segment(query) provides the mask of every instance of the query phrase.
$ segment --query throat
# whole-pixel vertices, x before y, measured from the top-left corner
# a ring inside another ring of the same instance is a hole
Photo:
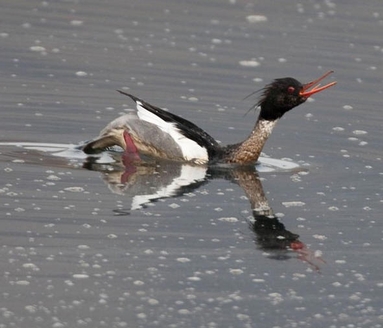
[[[267,120],[260,118],[256,123],[253,130],[247,139],[241,143],[234,146],[230,151],[228,162],[232,163],[243,164],[249,164],[256,163],[267,140],[271,134],[274,128],[278,121],[278,119],[274,120]]]

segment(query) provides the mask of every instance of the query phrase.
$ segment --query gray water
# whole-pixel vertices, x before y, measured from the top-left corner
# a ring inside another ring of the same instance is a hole
[[[9,1],[2,4],[0,15],[0,86],[1,90],[0,151],[0,256],[1,278],[0,327],[332,327],[383,327],[382,236],[383,181],[382,156],[382,109],[383,9],[381,1],[199,1]],[[59,156],[36,149],[6,145],[5,142],[75,144],[96,136],[101,128],[133,104],[114,90],[122,88],[150,102],[191,120],[225,144],[240,141],[250,132],[257,114],[245,114],[257,98],[241,100],[276,77],[292,76],[305,83],[314,79],[328,70],[336,71],[328,81],[337,80],[338,84],[288,113],[279,123],[264,150],[266,156],[300,165],[294,169],[223,172],[195,172],[181,175],[191,168],[161,163],[125,170],[121,164],[90,163],[75,156]],[[152,198],[145,203],[137,202],[137,195],[152,193]],[[251,210],[268,202],[273,210]],[[179,179],[191,175],[195,180]]]

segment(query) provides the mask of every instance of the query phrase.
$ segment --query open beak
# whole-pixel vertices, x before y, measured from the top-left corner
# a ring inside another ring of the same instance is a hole
[[[328,71],[327,73],[315,80],[306,84],[304,84],[302,89],[300,92],[300,96],[306,97],[307,98],[334,85],[338,82],[332,82],[326,85],[322,86],[321,87],[318,83],[324,79],[334,71]]]

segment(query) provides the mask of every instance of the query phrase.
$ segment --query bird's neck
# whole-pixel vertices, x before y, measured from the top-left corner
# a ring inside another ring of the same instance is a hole
[[[278,120],[279,119],[271,120],[267,120],[261,117],[259,117],[251,133],[248,138],[241,143],[237,145],[235,149],[233,149],[230,160],[230,162],[234,163],[243,164],[250,164],[255,163],[258,159],[265,144],[270,135]]]

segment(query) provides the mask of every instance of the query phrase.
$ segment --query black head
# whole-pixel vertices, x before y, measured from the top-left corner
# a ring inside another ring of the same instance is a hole
[[[319,85],[313,86],[333,72],[330,71],[318,79],[306,84],[303,84],[293,78],[289,77],[277,79],[265,87],[261,98],[257,105],[261,107],[260,118],[267,120],[275,120],[281,118],[286,112],[303,103],[312,95],[330,87],[336,84],[336,81],[321,87]]]

